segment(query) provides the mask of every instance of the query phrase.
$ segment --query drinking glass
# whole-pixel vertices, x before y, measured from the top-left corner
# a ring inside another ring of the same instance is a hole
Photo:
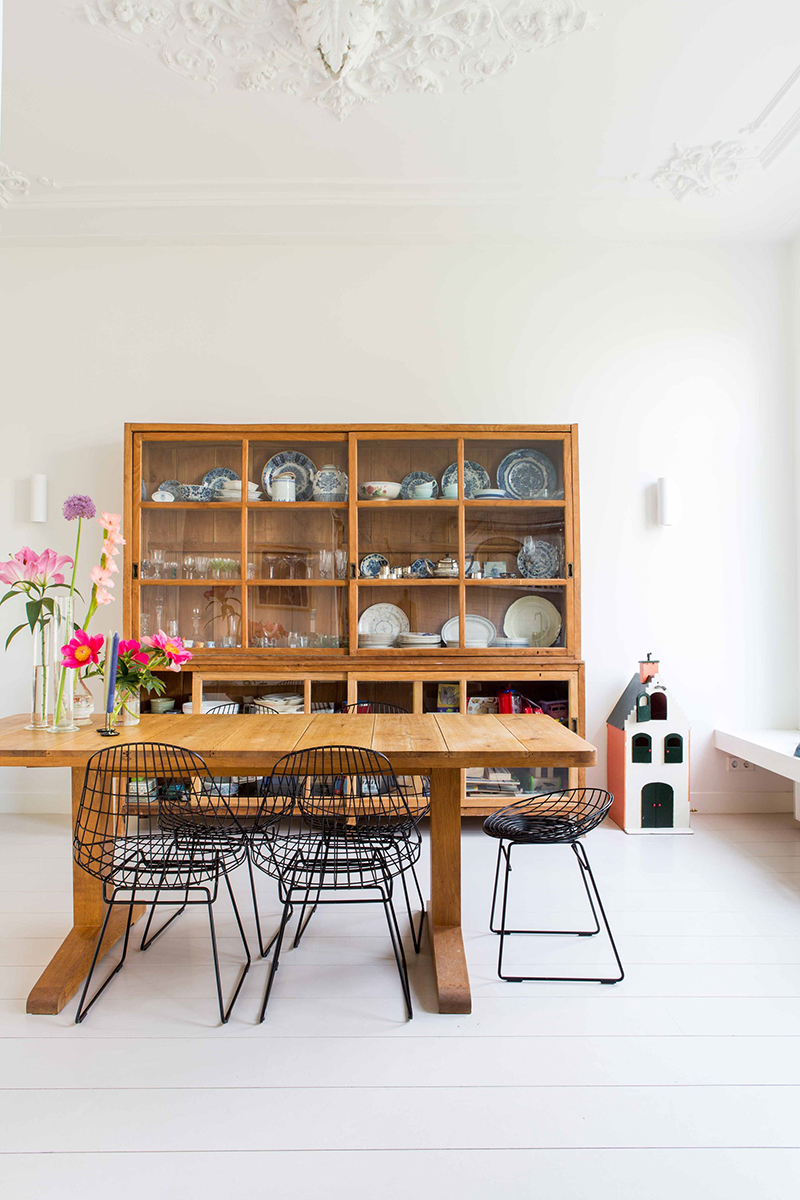
[[[208,578],[209,562],[209,557],[205,556],[198,556],[196,559],[196,566],[199,578]]]
[[[177,620],[172,619],[168,622],[167,629],[167,633],[170,638],[177,638],[179,634],[179,624]]]
[[[144,612],[140,614],[139,627],[140,637],[150,636],[150,615]]]
[[[346,578],[348,561],[348,551],[344,549],[334,551],[336,568],[336,577],[340,579]]]
[[[333,552],[329,550],[321,550],[318,554],[318,564],[319,578],[329,580],[333,578]]]
[[[193,556],[184,556],[184,576],[188,579],[192,579],[195,577],[196,567],[196,562]]]
[[[289,577],[293,579],[308,577],[308,556],[304,554],[298,554],[292,553],[284,556],[289,566]],[[298,570],[302,566],[305,570],[305,576],[298,575]]]

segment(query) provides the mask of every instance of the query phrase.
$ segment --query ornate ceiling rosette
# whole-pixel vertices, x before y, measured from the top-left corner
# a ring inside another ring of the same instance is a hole
[[[125,41],[148,48],[170,70],[215,89],[223,83],[253,91],[277,89],[314,100],[342,120],[357,106],[401,91],[438,94],[458,86],[465,91],[512,68],[521,54],[544,48],[586,28],[590,17],[576,0],[88,0],[79,10],[92,24]]]

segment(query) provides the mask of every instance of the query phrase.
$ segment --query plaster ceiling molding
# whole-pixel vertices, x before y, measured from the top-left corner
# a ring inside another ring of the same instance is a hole
[[[650,177],[650,182],[679,201],[690,195],[712,198],[730,193],[738,188],[748,177],[768,169],[790,145],[800,131],[800,107],[796,107],[800,70],[799,65],[770,99],[755,119],[740,130],[738,138],[683,147],[676,143],[670,157]]]
[[[147,48],[171,71],[216,90],[222,84],[252,91],[276,90],[310,99],[343,120],[354,108],[398,92],[436,94],[460,86],[463,91],[512,69],[520,54],[545,48],[589,27],[592,19],[576,0],[90,0],[77,11],[92,25],[121,40]]]
[[[5,208],[16,202],[26,200],[37,185],[47,188],[55,189],[58,185],[51,180],[41,177],[37,177],[33,180],[21,172],[13,168],[8,164],[0,161],[0,208]]]

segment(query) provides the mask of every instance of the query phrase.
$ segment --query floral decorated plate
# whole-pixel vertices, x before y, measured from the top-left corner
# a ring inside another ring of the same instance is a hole
[[[394,640],[400,633],[407,633],[410,629],[410,621],[405,612],[397,606],[386,603],[377,603],[364,610],[359,619],[358,626],[358,634],[384,635],[388,639]]]
[[[380,576],[381,567],[390,565],[387,558],[381,554],[377,553],[371,553],[364,556],[360,563],[360,573],[362,577],[371,578],[376,578]]]
[[[517,558],[517,565],[521,575],[526,578],[542,578],[553,579],[559,577],[560,567],[560,558],[557,548],[549,542],[542,540],[534,540],[529,547],[523,547],[519,552]]]
[[[412,576],[418,578],[430,578],[434,577],[435,565],[432,560],[424,558],[419,558],[412,563],[411,568]]]
[[[240,477],[236,472],[231,469],[223,467],[215,467],[208,471],[203,478],[202,484],[212,489],[216,489],[224,485],[225,481],[236,481],[241,483]]]
[[[464,486],[465,498],[471,499],[476,497],[478,492],[490,488],[490,476],[483,466],[477,462],[465,460],[464,465]],[[453,484],[457,485],[458,471],[457,463],[452,463],[444,472],[441,483],[443,490]]]
[[[497,485],[508,493],[513,499],[534,499],[552,495],[556,488],[557,480],[556,469],[551,459],[541,452],[532,448],[522,448],[508,454],[499,465],[497,472]]]
[[[157,491],[162,492],[166,492],[172,495],[174,499],[180,499],[182,483],[176,480],[166,480],[158,485]]]
[[[293,474],[295,481],[295,501],[310,501],[313,497],[313,489],[316,472],[316,467],[312,460],[298,451],[285,451],[274,455],[266,464],[262,473],[262,481],[263,489],[271,499],[272,489],[271,483],[273,475],[279,472]]]
[[[406,475],[401,484],[400,499],[415,499],[414,490],[418,484],[428,483],[433,484],[432,495],[433,499],[437,498],[439,493],[439,485],[434,476],[424,471],[413,471]]]

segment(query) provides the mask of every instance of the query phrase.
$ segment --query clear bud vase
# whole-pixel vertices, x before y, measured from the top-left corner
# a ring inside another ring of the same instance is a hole
[[[55,599],[53,615],[50,623],[53,670],[53,716],[50,728],[52,732],[71,732],[78,729],[74,719],[74,699],[75,669],[61,666],[62,647],[68,643],[74,634],[73,610],[73,601],[71,597]]]
[[[52,688],[52,644],[49,627],[46,622],[38,622],[35,627],[33,637],[32,688],[31,719],[26,728],[33,730],[46,730],[51,722]]]
[[[76,672],[74,696],[74,718],[77,725],[84,726],[92,724],[92,716],[95,710],[94,697],[82,673]]]
[[[125,726],[139,725],[140,721],[140,690],[123,689],[118,687],[115,692],[115,698],[113,714],[113,723]]]

